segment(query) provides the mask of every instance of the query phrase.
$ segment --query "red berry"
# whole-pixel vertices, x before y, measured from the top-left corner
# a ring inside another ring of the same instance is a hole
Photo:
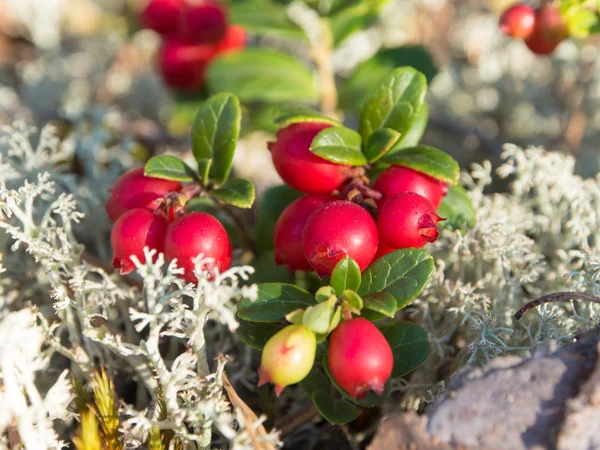
[[[328,194],[338,188],[348,178],[350,166],[333,163],[311,153],[309,149],[313,140],[321,130],[331,127],[330,123],[304,122],[302,123],[295,123],[279,131],[277,135],[277,141],[269,143],[274,165],[281,178],[291,187],[306,193],[317,193]]]
[[[144,175],[144,168],[140,167],[129,171],[122,175],[109,190],[110,196],[105,205],[105,209],[112,221],[116,221],[122,214],[131,209],[136,208],[146,208],[152,210],[156,209],[157,204],[153,204],[156,200],[171,192],[179,191],[182,188],[179,182],[150,177]]]
[[[534,10],[529,6],[522,3],[518,3],[506,9],[500,18],[499,25],[500,30],[507,35],[517,38],[526,38],[532,34],[535,26],[536,19]]]
[[[184,0],[151,0],[142,12],[140,18],[144,27],[151,29],[162,35],[176,35],[180,28],[180,20],[184,5]]]
[[[398,249],[402,248],[421,247],[428,243],[436,241],[439,235],[437,224],[442,219],[436,214],[433,206],[424,196],[411,192],[403,192],[396,195],[386,201],[379,213],[378,224],[379,236],[387,244]]]
[[[144,208],[135,208],[120,216],[113,226],[111,233],[111,244],[113,252],[113,267],[120,270],[120,274],[127,274],[136,268],[131,259],[132,256],[136,256],[141,263],[146,263],[143,250],[146,246],[159,252],[163,252],[164,240],[168,224],[167,220],[160,216]]]
[[[184,19],[186,36],[197,43],[212,44],[216,43],[223,39],[226,35],[228,25],[227,8],[221,3],[209,0],[203,0],[190,6],[185,10]]]
[[[284,265],[290,270],[294,270],[311,271],[313,268],[305,257],[301,241],[303,230],[310,215],[323,205],[332,200],[332,197],[326,195],[310,194],[291,202],[279,217],[275,226],[274,233],[275,260],[277,264]]]
[[[375,256],[375,260],[397,249],[391,246],[390,246],[380,239],[379,244],[376,255]]]
[[[210,61],[217,53],[216,46],[209,44],[197,44],[179,39],[166,40],[160,51],[159,60],[161,74],[166,85],[174,89],[184,91],[189,91],[200,90],[204,85],[204,77],[206,69]]]
[[[425,174],[409,168],[401,166],[391,166],[383,171],[377,179],[374,185],[374,190],[380,192],[383,196],[377,203],[381,208],[387,199],[401,192],[413,192],[421,195],[428,199],[437,210],[444,196],[448,190],[448,185],[443,182]]]
[[[194,271],[193,259],[200,255],[204,258],[211,258],[212,261],[207,261],[202,268],[213,275],[216,268],[221,273],[230,267],[232,260],[232,247],[224,226],[215,218],[207,213],[199,212],[193,212],[178,219],[170,224],[166,234],[165,243],[165,255],[168,260],[172,260],[176,258],[178,267],[185,269],[183,277],[190,282],[197,281]]]
[[[336,383],[349,393],[352,398],[364,397],[368,391],[372,390],[381,396],[385,390],[385,386],[393,371],[393,354],[389,344],[381,332],[370,322],[363,318],[356,318],[342,322],[332,333],[329,342],[328,361],[331,374]]]
[[[246,33],[245,29],[239,26],[235,25],[228,26],[227,32],[225,36],[217,45],[217,50],[219,54],[233,51],[238,50],[244,48],[246,39]]]
[[[346,256],[353,258],[359,266],[362,272],[372,261],[376,253],[379,239],[375,222],[369,213],[362,207],[352,202],[338,200],[323,205],[310,216],[303,231],[302,238],[302,243],[304,254],[319,276],[330,275],[338,262]]]
[[[536,12],[536,16],[535,27],[532,34],[525,40],[527,47],[533,52],[537,54],[544,55],[552,53],[561,42],[568,37],[568,28],[566,23],[563,19],[558,8],[550,6],[540,8]]]

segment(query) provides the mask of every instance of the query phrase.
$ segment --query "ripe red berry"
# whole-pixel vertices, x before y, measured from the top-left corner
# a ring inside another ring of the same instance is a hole
[[[183,276],[187,281],[193,282],[197,281],[194,271],[193,259],[200,255],[204,258],[212,259],[206,262],[202,268],[212,274],[216,268],[221,273],[230,267],[232,260],[232,247],[224,226],[215,218],[207,213],[199,212],[193,212],[178,219],[170,224],[166,234],[164,251],[167,259],[172,260],[176,258],[178,267],[186,269]]]
[[[216,43],[223,39],[226,35],[228,24],[227,10],[225,6],[219,2],[208,0],[203,0],[186,8],[184,15],[185,32],[187,37],[197,43],[210,44]]]
[[[111,233],[111,244],[113,252],[113,267],[120,270],[120,274],[127,274],[136,268],[131,259],[132,256],[136,256],[141,263],[146,263],[143,250],[146,246],[159,252],[163,252],[164,240],[168,224],[166,219],[144,208],[135,208],[120,216],[113,226]]]
[[[369,213],[362,207],[352,202],[339,200],[325,204],[314,212],[309,218],[303,231],[302,238],[302,244],[305,256],[320,276],[330,275],[338,262],[346,256],[353,258],[359,266],[361,271],[367,268],[374,258],[377,250],[379,239],[375,222]]]
[[[381,396],[385,390],[385,386],[393,370],[393,354],[389,344],[381,332],[370,322],[362,317],[344,321],[331,333],[328,351],[328,362],[333,379],[354,398],[363,397],[371,390]]]
[[[536,20],[534,10],[528,5],[522,3],[518,3],[506,9],[500,18],[499,25],[500,30],[507,35],[517,38],[526,38],[531,35],[534,29]]]
[[[397,249],[391,246],[390,246],[382,240],[380,238],[379,244],[376,255],[375,256],[375,260]]]
[[[236,25],[232,25],[228,27],[225,37],[217,44],[217,51],[219,54],[233,51],[241,49],[245,47],[246,35],[245,29]]]
[[[448,189],[448,185],[443,182],[425,174],[409,168],[401,166],[391,166],[383,171],[377,179],[373,188],[384,196],[376,202],[381,208],[387,199],[401,192],[413,192],[421,195],[428,199],[437,210]]]
[[[143,26],[153,30],[162,35],[169,36],[177,34],[180,28],[181,22],[181,16],[184,6],[184,0],[151,0],[142,12],[140,18]]]
[[[566,23],[563,19],[558,8],[550,6],[546,6],[536,10],[536,16],[535,27],[531,35],[525,39],[525,43],[530,50],[537,54],[544,55],[552,53],[564,39],[568,38],[568,27]]]
[[[174,89],[182,91],[191,91],[200,90],[204,86],[205,72],[209,62],[213,59],[217,52],[216,46],[211,44],[197,44],[187,41],[179,39],[170,39],[165,42],[160,51],[159,60],[160,70],[164,81],[166,85]]]
[[[291,124],[278,132],[276,142],[269,143],[274,165],[281,178],[291,187],[306,193],[317,193],[328,194],[338,188],[348,178],[350,166],[333,163],[311,153],[309,149],[313,140],[321,130],[331,127],[330,123],[304,122]]]
[[[306,377],[313,367],[316,350],[316,337],[314,333],[302,325],[289,325],[278,332],[268,340],[263,350],[259,372],[258,387],[271,381],[275,386],[275,391],[278,396],[287,385],[297,383]]]
[[[181,190],[181,185],[179,182],[150,177],[144,175],[144,168],[140,167],[129,171],[122,175],[109,190],[110,196],[105,205],[105,209],[112,221],[116,221],[122,214],[131,209],[138,208],[156,209],[155,201],[170,192],[175,192]]]
[[[325,195],[309,194],[296,200],[287,206],[277,221],[274,231],[274,255],[277,264],[284,265],[290,270],[294,270],[311,271],[313,268],[305,257],[301,241],[303,230],[310,215],[327,202],[332,201],[332,197]]]
[[[377,224],[380,238],[387,244],[398,249],[403,248],[420,248],[429,242],[434,242],[439,236],[437,224],[442,219],[436,214],[433,206],[424,196],[411,192],[403,192],[396,195],[386,201],[380,211]]]

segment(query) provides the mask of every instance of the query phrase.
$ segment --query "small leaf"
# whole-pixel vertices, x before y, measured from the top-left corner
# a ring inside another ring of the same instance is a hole
[[[303,322],[304,310],[302,309],[298,309],[290,313],[285,316],[286,320],[292,324],[300,324]]]
[[[252,32],[261,35],[269,35],[297,39],[306,39],[306,35],[294,22],[290,20],[284,8],[271,2],[251,0],[230,2],[228,6],[229,19],[232,24],[240,25]]]
[[[260,206],[259,213],[255,233],[258,244],[261,250],[266,251],[273,249],[273,238],[274,228],[278,218],[286,207],[295,200],[301,197],[301,193],[285,185],[280,185],[269,188],[264,194]]]
[[[211,159],[202,158],[202,159],[197,160],[198,168],[198,174],[203,186],[207,186],[209,182],[210,171],[212,164],[213,160]]]
[[[255,196],[255,188],[253,183],[245,179],[231,179],[220,187],[211,191],[211,195],[224,202],[240,208],[250,208],[254,202]]]
[[[394,165],[404,166],[426,174],[432,177],[453,185],[458,182],[460,174],[460,168],[457,162],[447,153],[432,147],[421,145],[415,147],[407,148],[387,156],[381,161]]]
[[[387,317],[392,318],[394,317],[397,311],[397,303],[395,298],[391,295],[387,293],[383,292],[378,292],[367,295],[363,300],[363,308],[371,310],[377,312]]]
[[[443,226],[448,226],[452,229],[471,228],[475,225],[476,215],[473,205],[464,188],[459,185],[451,186],[447,194],[443,199],[437,213],[442,217],[447,218],[447,220],[442,222]]]
[[[330,322],[329,327],[326,334],[328,334],[334,330],[339,324],[341,320],[342,314],[342,309],[339,305],[335,310]]]
[[[284,128],[294,123],[303,122],[311,122],[326,123],[335,127],[343,125],[340,122],[323,115],[319,112],[310,108],[300,105],[286,104],[279,107],[276,112],[274,122],[278,128]]]
[[[194,156],[200,165],[200,160],[212,159],[209,169],[210,176],[218,185],[223,183],[228,177],[232,166],[233,158],[239,136],[241,124],[241,110],[238,98],[231,94],[223,92],[211,97],[202,105],[195,118],[191,133],[192,141],[192,149]]]
[[[384,292],[388,293],[396,298],[398,310],[404,308],[421,293],[427,284],[434,268],[433,258],[427,251],[420,249],[403,249],[394,251],[377,259],[362,273],[362,283],[358,294],[364,297],[371,293]]]
[[[167,155],[159,155],[151,158],[146,164],[144,169],[144,173],[146,176],[170,180],[186,182],[190,182],[196,180],[196,175],[193,169],[188,166],[185,162],[175,156]]]
[[[359,134],[353,130],[342,126],[323,129],[313,140],[310,147],[311,152],[327,160],[340,164],[346,164],[356,166],[362,165],[368,163],[361,150],[361,138]]]
[[[361,283],[361,273],[358,265],[351,257],[346,257],[340,260],[334,269],[331,276],[330,284],[335,290],[338,295],[342,295],[343,291],[347,289],[357,291]]]
[[[303,380],[298,383],[301,388],[309,398],[312,397],[313,392],[320,390],[324,392],[329,392],[331,388],[331,383],[329,379],[318,364],[315,364],[307,376]],[[315,360],[317,363],[321,360],[320,358]]]
[[[400,133],[394,130],[387,128],[384,128],[377,130],[369,136],[365,146],[364,153],[369,163],[372,163],[378,160],[386,154],[396,143],[400,138]]]
[[[317,390],[312,395],[312,400],[320,415],[333,425],[347,423],[353,421],[358,417],[359,411],[357,407],[348,401],[341,399],[333,399],[330,395],[319,390]]]
[[[303,309],[316,303],[312,295],[303,289],[293,285],[281,283],[266,283],[258,286],[258,299],[254,301],[244,298],[238,303],[238,313],[239,317],[247,321],[260,322],[276,322],[280,320],[288,314],[298,309]]]
[[[364,307],[363,299],[355,292],[352,290],[344,290],[343,295],[346,299],[351,307],[359,311]]]
[[[258,350],[262,350],[269,339],[280,330],[284,328],[285,325],[276,323],[267,323],[249,322],[237,317],[239,325],[235,332],[236,336],[247,345]]]
[[[336,293],[334,289],[330,286],[324,286],[320,288],[316,291],[315,297],[317,301],[318,302],[322,302],[328,300],[332,296],[336,296]]]
[[[302,322],[305,327],[318,334],[324,334],[328,331],[335,312],[336,297],[333,297],[329,300],[316,304],[318,305],[307,307],[303,315]]]
[[[390,155],[409,147],[413,147],[418,145],[424,133],[428,123],[429,113],[429,109],[427,103],[424,103],[414,116],[412,124],[410,128],[405,135],[401,136],[389,151],[387,154]]]
[[[423,328],[416,324],[411,322],[393,322],[382,325],[378,327],[391,346],[394,357],[394,365],[392,375],[393,378],[401,377],[412,371],[425,361],[430,351],[430,345],[427,332]]]

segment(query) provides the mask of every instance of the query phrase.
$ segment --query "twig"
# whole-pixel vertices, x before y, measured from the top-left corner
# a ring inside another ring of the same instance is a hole
[[[318,416],[318,412],[312,404],[296,412],[282,418],[274,427],[280,431],[280,436],[284,438],[290,435],[303,425],[311,421]]]
[[[317,69],[319,76],[321,95],[321,111],[326,115],[333,118],[338,118],[336,111],[338,100],[338,95],[335,80],[335,73],[333,68],[331,50],[331,37],[329,33],[322,33],[323,37],[322,41],[312,47],[310,52]]]
[[[530,310],[545,303],[558,302],[572,300],[580,300],[597,303],[600,303],[600,297],[591,294],[571,292],[556,292],[558,293],[549,294],[541,297],[526,304],[514,314],[515,320],[519,320]]]

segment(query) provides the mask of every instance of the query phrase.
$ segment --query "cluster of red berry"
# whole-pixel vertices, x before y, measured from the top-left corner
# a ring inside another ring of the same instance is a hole
[[[217,1],[205,0],[189,3],[184,0],[151,0],[141,14],[141,21],[144,26],[159,33],[164,39],[159,58],[160,69],[165,82],[171,88],[183,91],[193,91],[202,89],[204,85],[204,76],[208,65],[217,55],[245,47],[245,30],[239,26],[229,25],[226,6]]]
[[[551,5],[543,5],[535,10],[527,4],[521,3],[517,3],[506,10],[501,16],[499,26],[501,31],[510,36],[516,38],[523,39],[528,48],[533,52],[537,54],[544,55],[552,53],[562,41],[566,39],[569,35],[568,26],[562,17],[558,8]]]
[[[310,144],[319,132],[332,125],[321,122],[303,122],[293,124],[279,131],[276,141],[269,145],[275,167],[282,179],[291,187],[307,194],[289,205],[278,219],[274,234],[275,257],[278,264],[283,264],[291,270],[316,271],[319,276],[330,275],[339,261],[347,256],[354,259],[362,272],[375,259],[397,249],[422,247],[429,242],[434,242],[439,235],[437,225],[441,218],[435,213],[448,189],[446,184],[423,173],[401,166],[391,166],[381,173],[372,189],[365,183],[363,172],[349,166],[330,162],[310,152]]]
[[[193,212],[186,214],[178,208],[180,195],[185,196],[185,188],[179,182],[144,176],[144,168],[137,168],[127,172],[119,178],[110,190],[110,196],[105,205],[106,212],[115,223],[111,232],[111,243],[113,251],[113,266],[124,274],[131,272],[135,267],[131,257],[136,256],[140,262],[145,263],[144,246],[163,253],[168,260],[177,259],[178,266],[184,269],[184,278],[192,283],[196,281],[193,258],[201,255],[205,260],[203,269],[209,272],[226,270],[230,267],[232,259],[232,247],[224,226],[214,217],[204,212]]]

